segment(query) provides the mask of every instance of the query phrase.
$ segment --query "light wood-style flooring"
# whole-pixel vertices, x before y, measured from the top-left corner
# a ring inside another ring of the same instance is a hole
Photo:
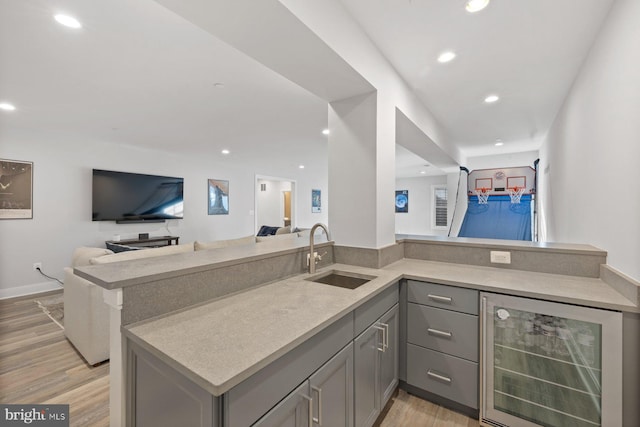
[[[66,339],[63,331],[36,305],[35,300],[45,295],[54,295],[55,292],[0,301],[0,403],[46,404],[70,404],[70,425],[74,427],[89,426],[109,426],[109,364],[105,363],[94,367],[88,365]],[[478,421],[416,397],[400,390],[394,398],[384,418],[375,425],[382,427],[479,427]]]

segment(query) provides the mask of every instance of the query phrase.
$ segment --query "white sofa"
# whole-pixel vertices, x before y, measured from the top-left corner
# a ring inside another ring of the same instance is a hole
[[[109,359],[109,309],[103,299],[102,288],[85,279],[73,274],[73,268],[82,266],[99,264],[166,255],[184,252],[194,251],[194,243],[169,246],[158,248],[115,253],[108,249],[88,247],[77,248],[73,253],[71,267],[65,267],[64,294],[64,320],[65,334],[68,339],[89,364],[93,365]]]
[[[265,237],[247,236],[242,238],[207,242],[198,242],[154,248],[115,253],[108,249],[89,247],[80,247],[73,252],[71,267],[65,268],[64,292],[64,318],[65,334],[68,339],[90,365],[94,365],[109,359],[109,309],[103,299],[102,288],[85,279],[74,274],[73,268],[83,266],[109,263],[181,253],[243,245],[253,244],[265,241],[298,238],[298,233],[289,233]]]

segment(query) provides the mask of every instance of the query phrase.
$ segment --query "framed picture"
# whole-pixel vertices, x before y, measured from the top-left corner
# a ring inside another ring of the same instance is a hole
[[[224,180],[208,179],[208,215],[229,215],[229,181]]]
[[[321,190],[317,189],[312,189],[312,213],[320,213],[321,211]]]
[[[0,159],[0,219],[33,219],[33,163],[31,162]]]
[[[396,190],[395,203],[395,213],[408,213],[408,190]]]

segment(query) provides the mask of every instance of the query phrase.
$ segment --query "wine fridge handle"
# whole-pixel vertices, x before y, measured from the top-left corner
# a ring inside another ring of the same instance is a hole
[[[487,297],[483,295],[481,298],[480,311],[480,346],[481,346],[479,358],[480,374],[480,412],[481,410],[480,418],[483,419],[487,412],[486,401],[486,370],[488,367],[484,364],[488,362],[486,358],[486,351],[487,345],[486,341],[487,313]]]

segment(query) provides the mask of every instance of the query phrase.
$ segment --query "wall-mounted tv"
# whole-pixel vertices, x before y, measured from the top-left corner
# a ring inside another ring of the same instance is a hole
[[[141,222],[161,222],[168,219],[183,219],[183,178],[150,175],[93,169],[92,214],[92,221]]]

